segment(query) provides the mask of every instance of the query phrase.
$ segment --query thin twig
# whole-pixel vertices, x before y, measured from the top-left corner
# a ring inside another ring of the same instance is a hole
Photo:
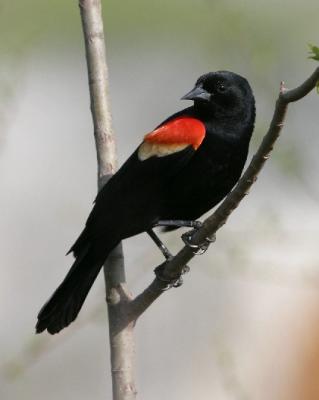
[[[85,44],[91,103],[91,109],[94,125],[94,133],[96,146],[98,167],[98,186],[100,190],[116,170],[116,153],[109,102],[108,75],[101,5],[101,0],[79,0]],[[104,267],[106,290],[106,297],[108,305],[109,332],[111,355],[111,364],[113,391],[113,400],[132,400],[136,398],[136,393],[134,381],[134,352],[133,323],[129,322],[126,315],[127,305],[131,298],[126,285],[123,253],[121,244],[110,253]]]
[[[264,137],[260,146],[243,175],[233,190],[227,196],[214,213],[205,220],[202,226],[192,238],[192,244],[200,244],[208,237],[212,237],[226,222],[231,214],[238,206],[256,180],[271,152],[275,143],[279,136],[284,125],[285,118],[289,103],[297,101],[304,97],[314,88],[319,79],[319,66],[306,81],[296,88],[291,90],[286,90],[282,81],[280,88],[280,92],[276,104],[272,120],[268,131]],[[131,303],[131,316],[136,320],[163,292],[164,283],[156,277],[150,285],[138,296]],[[184,246],[174,258],[165,264],[162,274],[163,277],[169,279],[175,278],[181,275],[183,268],[195,255],[188,246]]]

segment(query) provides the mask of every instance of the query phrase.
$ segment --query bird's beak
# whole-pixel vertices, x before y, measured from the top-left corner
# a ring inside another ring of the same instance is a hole
[[[195,86],[192,90],[182,97],[181,100],[196,100],[209,101],[211,98],[211,94],[206,91],[205,89],[200,86]]]

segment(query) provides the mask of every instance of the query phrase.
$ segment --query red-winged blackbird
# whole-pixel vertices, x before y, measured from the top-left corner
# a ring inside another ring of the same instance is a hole
[[[77,316],[92,285],[109,253],[121,240],[151,229],[162,221],[173,220],[193,221],[209,210],[224,198],[239,179],[246,160],[255,118],[255,103],[252,91],[246,79],[234,73],[226,71],[206,73],[198,79],[194,88],[181,99],[194,100],[194,105],[175,114],[167,119],[152,132],[146,135],[142,143],[112,178],[107,183],[97,195],[93,209],[81,234],[70,250],[74,255],[75,261],[64,280],[40,311],[36,328],[37,334],[47,329],[53,335],[71,323]],[[180,221],[168,223],[178,226]]]

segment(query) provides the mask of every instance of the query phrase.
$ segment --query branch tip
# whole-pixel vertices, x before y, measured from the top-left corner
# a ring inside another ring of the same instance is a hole
[[[280,83],[280,94],[284,94],[284,93],[287,89],[285,87],[285,83],[286,82],[282,81]]]

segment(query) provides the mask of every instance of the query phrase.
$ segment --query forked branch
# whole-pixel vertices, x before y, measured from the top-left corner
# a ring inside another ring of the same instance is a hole
[[[94,126],[94,134],[96,146],[98,167],[98,186],[100,190],[116,170],[116,153],[109,102],[108,72],[106,59],[104,34],[101,5],[101,0],[79,0],[86,53],[91,104],[91,109]],[[126,316],[126,305],[130,298],[126,283],[122,247],[120,243],[110,254],[104,266],[104,270],[106,289],[106,298],[108,306],[109,332],[113,394],[113,400],[133,400],[136,396],[134,380],[134,353],[133,324],[128,322]],[[119,329],[119,323],[125,328]]]

